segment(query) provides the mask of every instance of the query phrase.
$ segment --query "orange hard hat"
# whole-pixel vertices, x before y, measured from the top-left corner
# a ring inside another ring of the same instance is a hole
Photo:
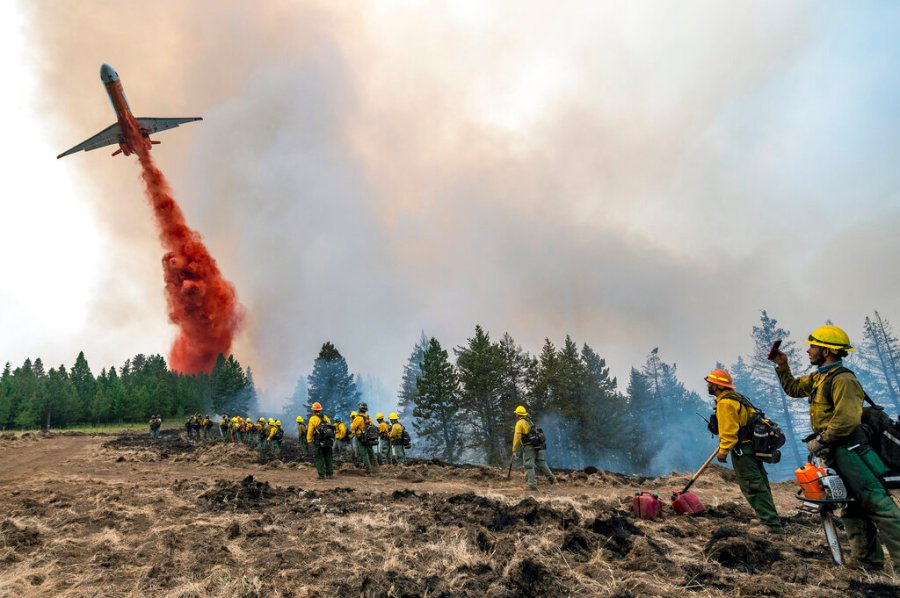
[[[735,388],[732,377],[728,372],[723,369],[715,369],[704,380],[712,384],[727,388],[733,389]]]
[[[311,407],[312,411],[321,411],[322,409],[322,407],[320,403],[319,402],[315,402]]]

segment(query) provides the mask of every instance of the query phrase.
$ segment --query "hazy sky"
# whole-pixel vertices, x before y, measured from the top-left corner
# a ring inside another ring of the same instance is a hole
[[[136,116],[204,116],[204,121],[158,135],[154,156],[169,178],[190,224],[201,233],[248,311],[247,324],[233,351],[252,367],[270,402],[289,393],[327,339],[335,343],[354,370],[396,389],[408,355],[422,330],[449,348],[463,343],[478,322],[496,338],[507,332],[534,354],[547,336],[559,346],[567,333],[605,357],[620,380],[656,346],[694,391],[717,359],[728,363],[751,350],[750,331],[764,308],[800,338],[829,318],[858,338],[865,315],[878,308],[887,319],[900,320],[897,267],[900,169],[900,5],[892,2],[370,2],[159,2],[147,3],[27,1],[0,7],[5,142],[0,149],[7,188],[0,206],[0,249],[5,259],[0,294],[0,362],[41,356],[48,365],[70,364],[82,349],[96,372],[140,352],[167,354],[175,331],[167,321],[158,241],[133,158],[111,157],[112,147],[55,160],[56,155],[115,121],[98,73],[102,62],[116,67]]]

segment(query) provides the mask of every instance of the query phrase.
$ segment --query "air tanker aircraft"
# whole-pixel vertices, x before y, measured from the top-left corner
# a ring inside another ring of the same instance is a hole
[[[202,120],[202,117],[180,117],[168,118],[134,117],[131,112],[124,93],[122,84],[116,71],[109,64],[103,64],[100,69],[100,77],[106,89],[117,117],[117,122],[97,134],[57,156],[59,158],[81,151],[90,151],[101,147],[118,144],[120,148],[111,155],[122,153],[127,156],[135,152],[136,148],[132,147],[124,132],[129,121],[133,120],[137,125],[148,149],[153,145],[161,142],[149,139],[150,134],[177,127],[185,123]]]

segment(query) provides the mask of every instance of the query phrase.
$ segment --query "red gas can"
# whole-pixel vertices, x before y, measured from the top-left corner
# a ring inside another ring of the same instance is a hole
[[[638,518],[654,520],[662,518],[662,503],[657,494],[649,491],[641,491],[634,496],[632,506],[632,511]]]
[[[691,492],[676,492],[673,493],[673,501],[672,505],[674,510],[679,514],[696,515],[705,512],[705,507],[698,497]]]

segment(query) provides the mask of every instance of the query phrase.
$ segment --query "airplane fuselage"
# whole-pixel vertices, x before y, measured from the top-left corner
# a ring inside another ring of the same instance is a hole
[[[100,77],[103,82],[116,115],[120,130],[124,132],[134,125],[135,121],[124,93],[124,88],[116,71],[109,64],[102,64],[100,71]],[[127,156],[135,151],[124,134],[119,136],[119,150],[112,155],[122,153]],[[141,131],[141,136],[146,142],[145,147],[149,148],[152,143],[147,136],[146,132]]]

